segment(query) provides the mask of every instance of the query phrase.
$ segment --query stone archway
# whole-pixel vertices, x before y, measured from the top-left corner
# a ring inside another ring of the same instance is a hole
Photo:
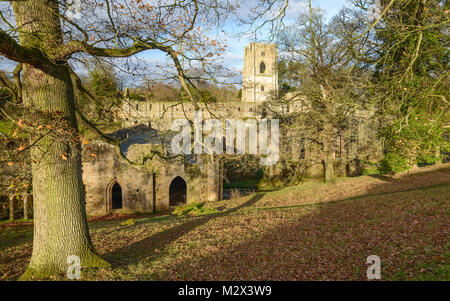
[[[169,205],[172,206],[176,206],[184,204],[186,204],[187,196],[187,186],[185,181],[182,177],[178,176],[174,178],[170,184],[169,189]]]

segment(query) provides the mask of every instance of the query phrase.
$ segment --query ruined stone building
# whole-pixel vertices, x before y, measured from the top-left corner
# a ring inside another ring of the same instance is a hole
[[[151,212],[168,210],[172,206],[189,203],[221,200],[223,191],[223,163],[207,155],[172,155],[170,147],[170,141],[174,134],[171,130],[172,120],[183,118],[193,120],[195,109],[191,102],[171,102],[141,101],[130,99],[125,96],[125,100],[121,111],[122,129],[109,134],[120,141],[120,145],[113,145],[94,139],[83,145],[83,181],[85,186],[87,214],[92,215],[102,215],[114,212]],[[264,106],[267,102],[270,93],[278,90],[277,50],[275,45],[252,43],[244,50],[244,62],[242,96],[241,101],[199,103],[204,120],[211,118],[220,119],[260,120],[265,117]],[[280,139],[280,159],[279,163],[267,169],[269,176],[282,176],[282,171],[302,162],[308,167],[306,174],[311,177],[321,177],[324,171],[322,164],[312,164],[317,150],[317,146],[289,131],[282,131]],[[348,158],[357,156],[359,144],[368,145],[373,138],[366,133],[367,129],[360,127],[353,129],[349,138],[337,134],[335,147],[336,169],[339,176],[358,174],[357,164],[348,164]],[[286,113],[303,110],[298,101],[281,108]]]
[[[123,129],[113,134],[121,139],[120,149],[126,158],[122,158],[117,147],[95,140],[83,147],[83,179],[86,190],[88,214],[104,214],[117,210],[132,212],[140,211],[144,212],[161,211],[178,204],[207,201],[216,201],[222,199],[223,167],[219,161],[203,156],[179,156],[169,159],[156,155],[169,145],[171,124],[173,120],[183,118],[193,120],[195,110],[193,104],[186,102],[162,102],[133,100],[128,98],[124,103],[122,110]],[[260,106],[268,99],[269,92],[278,91],[277,50],[275,45],[252,43],[245,48],[242,96],[242,101],[199,104],[203,114],[203,119],[214,118],[225,120],[230,118],[251,119],[260,119],[265,116]],[[288,140],[290,133],[286,132],[281,139],[283,157],[279,164],[270,168],[272,174],[277,173],[289,159],[295,162],[312,158],[316,149],[305,141]],[[339,158],[344,158],[344,153],[355,153],[358,133],[356,132],[346,144],[343,137],[336,137],[336,157],[339,166]],[[308,176],[322,176],[323,168],[319,163],[308,169]],[[338,175],[351,175],[356,169],[346,167],[338,169]],[[282,109],[287,111],[300,109],[294,103]],[[129,164],[126,160],[131,161],[138,164]]]
[[[170,140],[171,136],[159,132],[144,125],[130,126],[111,134],[121,140],[120,151],[113,145],[99,141],[92,141],[83,147],[83,180],[86,192],[86,206],[88,215],[103,215],[118,210],[122,212],[145,212],[164,211],[174,206],[191,202],[218,201],[221,195],[220,167],[218,163],[198,156],[161,157]],[[120,157],[122,153],[126,159]]]
[[[105,214],[115,210],[148,212],[165,210],[172,206],[183,203],[220,200],[222,196],[222,165],[218,162],[201,156],[181,157],[166,159],[155,155],[150,159],[146,158],[151,150],[161,150],[160,146],[167,146],[169,140],[166,133],[171,127],[172,121],[179,118],[193,119],[194,107],[191,103],[157,102],[145,102],[126,99],[122,111],[124,129],[112,134],[121,138],[120,149],[127,159],[140,164],[132,165],[121,156],[116,147],[100,141],[93,141],[83,148],[83,180],[86,190],[87,212],[91,215]],[[266,100],[267,93],[278,88],[278,79],[276,67],[277,54],[276,45],[252,43],[245,48],[244,63],[244,82],[242,101],[236,102],[201,104],[204,119],[211,118],[250,118],[259,119],[261,114],[257,109],[258,105]]]

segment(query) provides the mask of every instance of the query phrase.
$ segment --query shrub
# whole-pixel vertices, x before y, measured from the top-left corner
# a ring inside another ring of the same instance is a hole
[[[380,167],[379,169],[381,174],[391,174],[391,175],[408,170],[410,167],[409,163],[408,165],[408,160],[399,154],[391,152],[386,154],[384,158],[380,163]]]

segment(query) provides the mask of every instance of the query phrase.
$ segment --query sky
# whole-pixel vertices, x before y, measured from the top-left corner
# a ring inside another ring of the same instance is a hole
[[[252,40],[248,38],[239,38],[227,37],[228,44],[227,42],[228,49],[224,54],[225,63],[226,67],[233,69],[242,70],[243,68],[243,63],[244,49]],[[339,11],[347,2],[347,0],[312,0],[313,7],[319,7],[324,10],[327,18],[330,19],[339,12]],[[285,21],[287,23],[293,23],[299,14],[300,12],[308,10],[308,2],[304,0],[291,0],[286,14]],[[157,52],[145,52],[139,55],[148,62],[152,62],[165,61],[165,55]],[[236,31],[237,24],[228,24],[224,27],[226,31]],[[249,0],[244,0],[250,2]]]
[[[227,40],[227,50],[223,55],[225,67],[238,71],[242,71],[243,67],[244,48],[249,45],[249,43],[255,41],[252,39],[243,37],[237,38],[228,35]],[[339,12],[339,10],[350,0],[312,0],[313,7],[319,7],[324,10],[326,17],[330,19]],[[293,23],[301,12],[308,9],[308,0],[291,0],[284,20],[286,24]],[[154,51],[150,50],[137,55],[150,65],[163,64],[166,62],[166,58],[165,54],[159,51]],[[0,61],[0,69],[11,70],[15,67],[15,63],[3,58]],[[237,24],[229,22],[224,26],[223,30],[227,32],[238,32],[240,29]],[[257,0],[242,0],[241,9],[245,15],[245,10],[252,6],[252,2]],[[128,79],[126,85],[140,84],[138,82],[132,82],[136,79],[130,78],[128,74],[126,77]],[[83,69],[77,70],[80,76],[87,75],[86,70]],[[154,77],[158,75],[149,74],[149,77]],[[120,64],[119,60],[117,63]]]

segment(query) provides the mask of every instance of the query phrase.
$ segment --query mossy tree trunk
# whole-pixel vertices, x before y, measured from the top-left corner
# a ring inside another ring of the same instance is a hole
[[[326,126],[324,139],[323,140],[323,157],[322,162],[324,169],[324,182],[334,182],[335,180],[334,162],[335,158],[335,152],[333,140],[333,134],[332,136],[333,130],[330,124],[329,126]]]
[[[85,200],[81,164],[81,147],[78,138],[78,130],[74,108],[74,93],[67,61],[61,60],[54,62],[50,60],[38,68],[24,63],[23,72],[23,102],[26,109],[38,114],[45,114],[49,116],[60,116],[65,121],[53,125],[50,117],[49,123],[52,134],[39,138],[33,136],[31,142],[36,144],[31,151],[33,188],[34,232],[32,257],[26,272],[22,275],[22,279],[45,278],[63,273],[68,269],[67,258],[70,254],[80,256],[82,267],[100,267],[108,264],[96,255],[90,239],[85,206]],[[17,24],[21,27],[20,40],[21,46],[40,49],[45,53],[49,53],[64,42],[57,1],[35,0],[13,2]]]

